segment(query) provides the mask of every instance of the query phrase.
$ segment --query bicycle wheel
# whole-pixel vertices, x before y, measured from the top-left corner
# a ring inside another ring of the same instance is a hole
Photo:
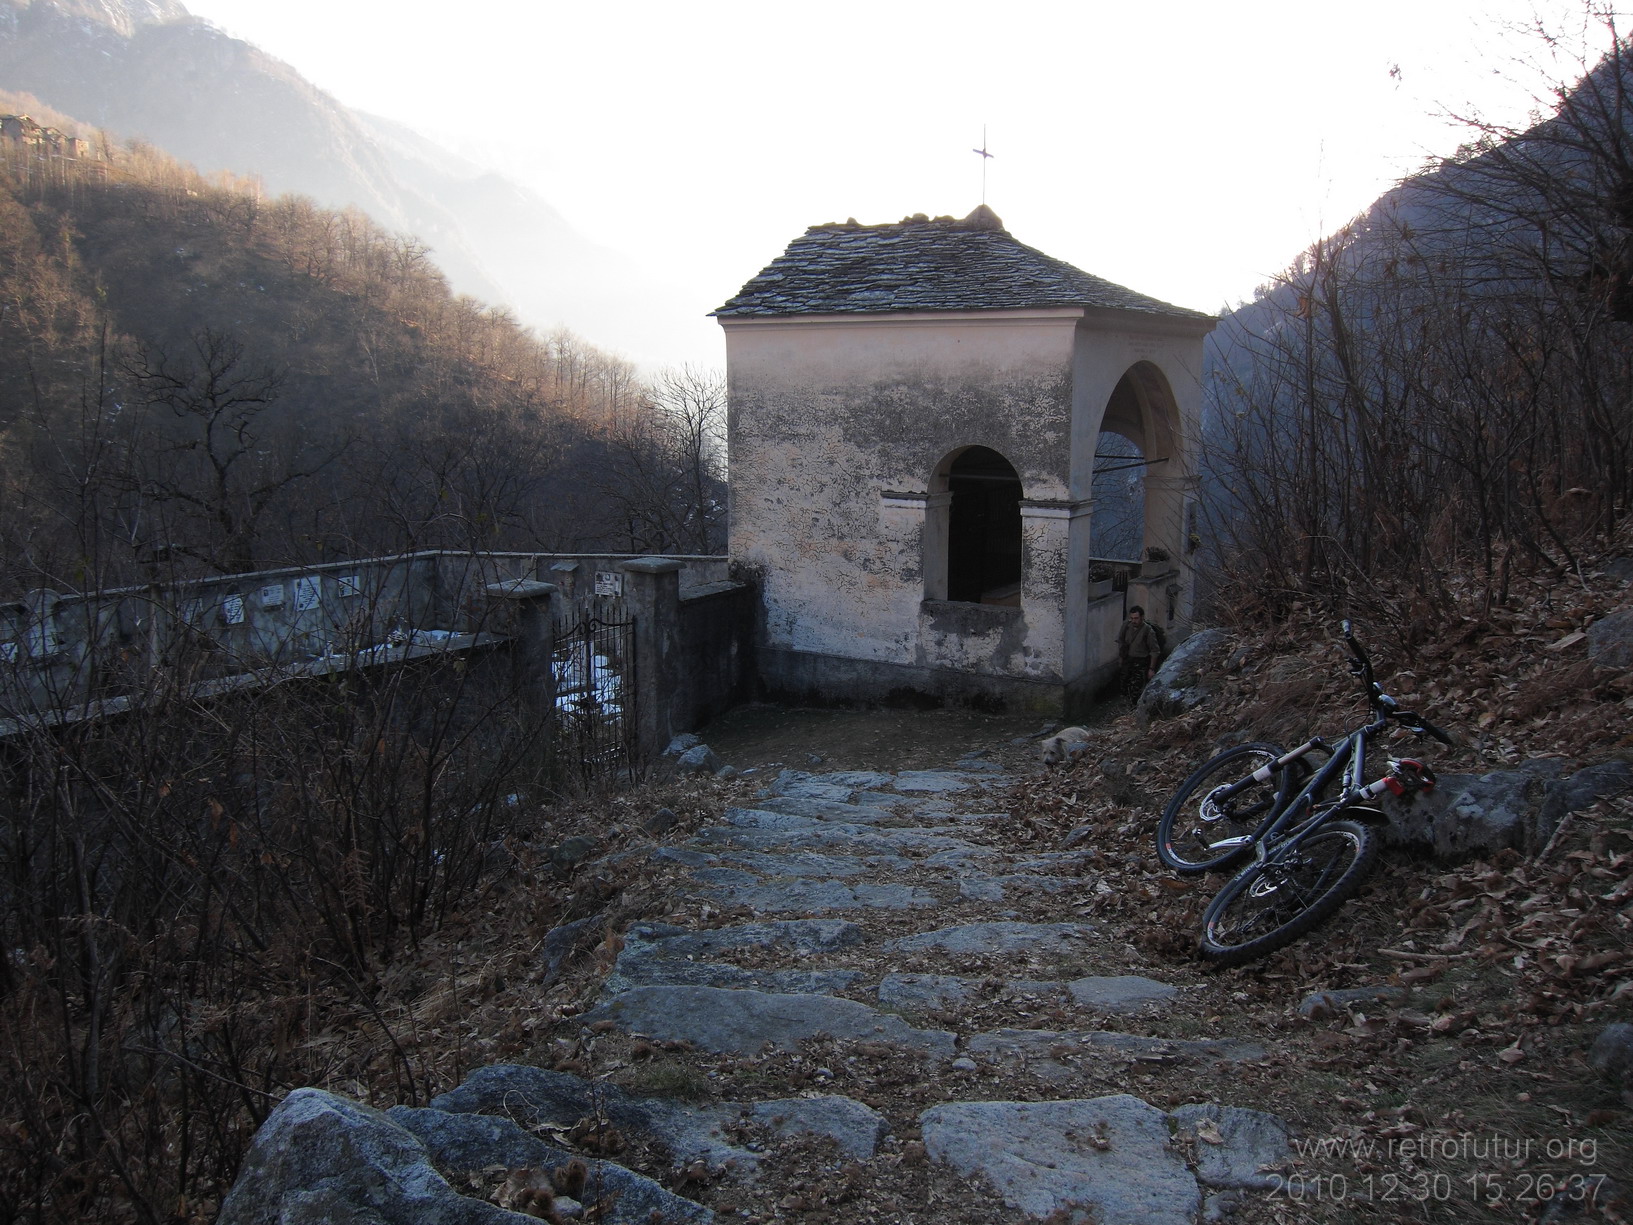
[[[1226,883],[1204,913],[1200,953],[1205,959],[1225,965],[1237,965],[1281,948],[1319,925],[1360,888],[1375,866],[1379,853],[1379,841],[1372,828],[1362,823],[1342,818],[1331,820],[1290,850],[1272,850],[1268,859],[1249,866]]]
[[[1227,750],[1202,765],[1184,781],[1166,806],[1157,829],[1157,851],[1163,863],[1181,874],[1193,874],[1228,865],[1244,856],[1251,846],[1251,836],[1274,805],[1281,800],[1291,774],[1285,771],[1262,782],[1253,782],[1234,795],[1225,798],[1219,794],[1229,786],[1240,783],[1281,756],[1282,750],[1268,743],[1249,743]]]

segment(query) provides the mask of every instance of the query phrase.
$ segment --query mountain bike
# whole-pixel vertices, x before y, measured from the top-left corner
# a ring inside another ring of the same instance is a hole
[[[1165,808],[1158,830],[1158,856],[1174,870],[1188,874],[1244,864],[1217,894],[1204,913],[1200,952],[1205,959],[1227,965],[1238,964],[1284,947],[1322,922],[1359,889],[1375,866],[1381,843],[1376,827],[1387,819],[1371,802],[1386,792],[1405,798],[1433,789],[1436,776],[1422,761],[1392,758],[1384,776],[1367,783],[1367,750],[1372,740],[1394,726],[1453,744],[1450,737],[1417,712],[1403,709],[1375,680],[1371,661],[1346,619],[1340,632],[1351,653],[1350,671],[1363,683],[1371,718],[1333,745],[1316,736],[1287,753],[1265,742],[1237,746],[1211,759],[1187,778]],[[1312,755],[1328,753],[1324,763],[1311,765]]]

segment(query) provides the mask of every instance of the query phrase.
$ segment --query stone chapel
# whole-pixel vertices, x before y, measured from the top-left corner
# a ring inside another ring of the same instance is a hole
[[[763,586],[759,672],[772,692],[835,699],[933,698],[1071,716],[1118,669],[1115,636],[1127,606],[1140,603],[1175,643],[1188,630],[1193,596],[1197,443],[1203,340],[1217,320],[1110,283],[1020,243],[985,204],[963,219],[915,217],[884,225],[830,224],[811,227],[715,313],[727,340],[730,558]],[[1091,532],[1102,434],[1118,434],[1139,449],[1137,459],[1101,460],[1101,469],[1144,469],[1141,542],[1102,557]]]

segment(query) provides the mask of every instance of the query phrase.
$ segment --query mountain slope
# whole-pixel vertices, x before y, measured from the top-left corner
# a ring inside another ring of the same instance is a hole
[[[455,290],[513,308],[522,321],[544,329],[565,325],[593,337],[615,327],[612,343],[627,344],[641,333],[626,328],[632,302],[652,299],[648,291],[607,289],[639,283],[639,270],[614,253],[589,243],[537,194],[469,163],[398,125],[354,112],[306,81],[294,68],[192,16],[171,0],[0,0],[0,87],[33,94],[50,106],[122,138],[141,138],[204,171],[257,175],[272,193],[298,192],[332,207],[356,207],[389,229],[412,233],[427,243]]]
[[[1633,492],[1633,144],[1633,42],[1607,27],[1608,51],[1580,80],[1558,87],[1556,113],[1523,130],[1472,124],[1470,144],[1451,159],[1402,183],[1353,221],[1304,252],[1276,286],[1226,318],[1209,340],[1205,365],[1207,484],[1217,538],[1239,551],[1239,573],[1255,575],[1258,588],[1283,592],[1329,589],[1360,599],[1379,573],[1410,574],[1431,607],[1452,602],[1442,577],[1450,558],[1479,558],[1489,600],[1505,600],[1517,568],[1576,569],[1581,554],[1625,519]]]

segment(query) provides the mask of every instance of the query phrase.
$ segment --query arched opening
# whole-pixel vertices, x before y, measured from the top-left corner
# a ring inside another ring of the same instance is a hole
[[[1143,555],[1145,537],[1146,465],[1143,450],[1136,441],[1109,429],[1103,429],[1098,438],[1094,459],[1093,489],[1094,495],[1091,523],[1091,536],[1097,558],[1109,561],[1125,561],[1138,564]]]
[[[1015,469],[1000,453],[983,446],[972,446],[956,454],[945,468],[945,488],[951,499],[947,510],[946,599],[961,602],[1019,607],[1022,575],[1021,482]]]
[[[1128,613],[1136,604],[1142,608],[1144,621],[1169,633],[1182,632],[1188,615],[1191,579],[1183,552],[1187,538],[1184,518],[1190,489],[1179,405],[1162,370],[1153,362],[1139,360],[1122,371],[1101,411],[1091,454],[1079,453],[1074,477],[1088,476],[1080,487],[1088,493],[1092,508],[1078,543],[1087,544],[1081,574],[1087,598],[1076,622],[1068,621],[1068,644],[1081,651],[1078,675],[1084,677],[1085,691],[1118,679],[1118,633]]]
[[[1149,362],[1136,363],[1123,373],[1106,405],[1096,443],[1092,474],[1093,518],[1091,527],[1095,558],[1136,562],[1174,555],[1185,534],[1175,493],[1183,473],[1173,459],[1177,449],[1176,414],[1172,394],[1161,371]]]

